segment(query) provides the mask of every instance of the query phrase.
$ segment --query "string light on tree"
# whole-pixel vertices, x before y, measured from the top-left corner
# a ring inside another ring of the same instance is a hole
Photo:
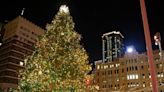
[[[77,89],[81,89],[85,92],[86,80],[85,82],[87,73],[91,70],[91,66],[89,65],[88,64],[88,56],[86,51],[80,43],[81,39],[81,35],[74,30],[74,23],[70,14],[67,6],[66,5],[62,5],[59,10],[54,19],[51,23],[46,26],[46,33],[42,36],[39,39],[36,45],[35,46],[35,50],[33,54],[25,59],[24,65],[25,69],[21,71],[21,75],[22,77],[20,80],[19,91],[16,92],[59,92],[55,90],[57,89],[73,89],[71,90]],[[90,84],[90,80],[86,82]],[[88,85],[89,88],[92,85]]]

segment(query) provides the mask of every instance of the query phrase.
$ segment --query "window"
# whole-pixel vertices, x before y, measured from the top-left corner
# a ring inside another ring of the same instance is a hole
[[[149,75],[149,78],[151,78],[150,72],[148,75]]]
[[[127,76],[127,80],[129,80],[130,79],[128,74]]]
[[[100,65],[97,65],[97,69],[100,69]]]
[[[20,66],[23,66],[25,64],[22,62],[20,62]]]
[[[119,70],[117,70],[117,75],[119,72]]]
[[[141,67],[142,71],[144,68],[143,64]]]
[[[143,87],[146,87],[146,85],[144,81],[143,83]]]
[[[138,74],[134,75],[136,76],[136,79],[138,79]]]
[[[110,70],[108,70],[108,75],[110,75]]]
[[[152,83],[150,81],[150,87],[152,87]]]
[[[127,80],[139,79],[138,78],[138,74],[131,74],[127,75]]]
[[[124,69],[122,69],[122,73],[124,73]]]
[[[145,74],[142,74],[142,78],[145,78]]]
[[[159,67],[162,68],[162,64],[159,64]]]
[[[134,67],[132,65],[132,70],[134,70]]]
[[[163,74],[163,72],[161,72],[161,77],[164,77]]]
[[[99,72],[97,72],[98,77],[99,76]]]
[[[102,75],[104,75],[104,72],[102,72]]]
[[[143,61],[140,62],[143,63]]]
[[[159,64],[156,64],[156,68],[159,68]]]
[[[107,69],[108,67],[108,65],[104,65],[104,69]]]
[[[130,75],[130,79],[133,79],[132,75]]]
[[[97,79],[97,83],[99,83],[99,79]]]
[[[135,63],[137,63],[137,59],[134,59]]]
[[[135,66],[135,70],[138,70],[137,66]]]
[[[160,73],[158,71],[157,76],[160,77]]]
[[[121,64],[116,64],[116,67],[119,67],[120,65]]]
[[[111,66],[110,64],[110,68],[113,68],[114,67],[113,63]]]

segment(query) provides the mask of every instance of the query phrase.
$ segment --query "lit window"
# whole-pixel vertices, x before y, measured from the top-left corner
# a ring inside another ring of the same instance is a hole
[[[128,87],[130,87],[130,84],[128,82]]]
[[[143,63],[143,61],[140,62]]]
[[[150,81],[150,87],[152,87],[152,83]]]
[[[101,69],[105,68],[103,66],[103,65],[101,65]]]
[[[114,67],[113,63],[111,66],[110,64],[110,68],[113,68]]]
[[[23,66],[23,62],[20,62],[20,66]]]
[[[130,75],[130,79],[132,79],[132,75]]]
[[[136,74],[136,79],[138,79],[138,74]]]
[[[133,73],[132,78],[133,79],[135,79],[135,75]]]
[[[160,73],[158,72],[157,76],[160,77]]]
[[[129,80],[129,75],[127,75],[127,80]]]
[[[162,71],[161,73],[161,77],[164,77]]]
[[[119,67],[120,65],[121,64],[116,64],[116,67]]]
[[[100,69],[100,65],[97,65],[97,69]]]
[[[143,87],[146,87],[145,82],[143,83]]]
[[[151,78],[150,72],[149,74],[149,78]]]
[[[119,81],[119,78],[117,78],[117,81]]]
[[[104,69],[107,69],[108,67],[108,65],[104,65]]]
[[[145,74],[142,74],[142,77],[145,78]]]

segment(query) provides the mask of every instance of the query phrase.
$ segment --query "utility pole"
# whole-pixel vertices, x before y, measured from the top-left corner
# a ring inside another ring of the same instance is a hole
[[[154,63],[153,55],[152,51],[152,47],[150,35],[149,27],[148,22],[146,9],[145,4],[145,0],[140,0],[141,11],[143,23],[145,38],[146,42],[146,46],[148,59],[149,64],[150,68],[151,79],[152,83],[153,92],[158,92],[158,88],[156,75]]]

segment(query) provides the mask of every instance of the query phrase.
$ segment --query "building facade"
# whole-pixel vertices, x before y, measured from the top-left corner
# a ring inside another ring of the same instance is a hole
[[[139,53],[136,51],[131,52],[133,53],[125,53],[125,55],[123,57],[119,58],[113,62],[105,62],[107,63],[101,62],[96,64],[94,82],[99,88],[99,92],[152,92],[152,88],[150,70],[148,60],[146,53]],[[154,64],[156,72],[156,76],[158,81],[158,86],[159,92],[164,92],[164,65],[163,63],[164,61],[161,57],[160,59],[159,51],[155,50],[157,51],[153,51],[154,59]]]
[[[105,62],[111,62],[120,57],[123,56],[124,51],[123,40],[124,36],[118,31],[119,32],[115,31],[111,31],[113,32],[109,32],[102,35],[102,58],[103,56],[102,61]]]
[[[25,56],[30,55],[34,50],[34,45],[37,41],[38,36],[44,34],[44,30],[31,22],[20,16],[18,16],[18,17],[4,25],[3,31],[4,29],[4,34],[2,40],[2,44],[0,47],[0,87],[3,92],[8,92],[6,91],[10,88],[16,88],[18,83],[19,77],[19,70],[25,67],[23,66],[24,62]]]
[[[0,46],[2,42],[2,38],[4,33],[3,27],[4,25],[5,24],[0,22]]]

